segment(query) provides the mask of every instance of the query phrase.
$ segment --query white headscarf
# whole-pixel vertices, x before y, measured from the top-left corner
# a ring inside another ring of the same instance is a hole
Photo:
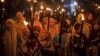
[[[5,33],[5,37],[4,35],[5,41],[5,50],[6,56],[16,56],[16,47],[17,41],[15,40],[17,40],[16,36],[17,38],[16,25],[16,24],[14,20],[12,19],[8,19],[6,22],[6,26],[9,24],[7,24],[9,21],[12,25],[12,26],[11,30],[6,30]]]

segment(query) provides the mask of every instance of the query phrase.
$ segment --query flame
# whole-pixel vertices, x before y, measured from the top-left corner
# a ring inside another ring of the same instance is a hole
[[[41,9],[44,9],[43,5],[41,5]]]
[[[34,0],[34,3],[38,2],[36,1],[38,0]]]
[[[30,2],[32,0],[26,0]]]
[[[64,0],[60,0],[63,2],[64,2]]]
[[[74,1],[74,6],[77,6],[78,5],[76,1]]]
[[[62,8],[62,12],[65,12],[65,9]]]
[[[82,20],[85,20],[83,13],[82,15]]]
[[[99,5],[97,9],[100,9],[100,7]]]
[[[4,2],[6,0],[1,0],[1,2]]]
[[[50,8],[46,8],[46,10],[52,11],[52,9]]]
[[[23,21],[25,26],[29,24],[28,23],[27,21]]]

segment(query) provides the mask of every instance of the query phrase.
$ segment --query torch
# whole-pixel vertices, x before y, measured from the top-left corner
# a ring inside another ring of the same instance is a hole
[[[48,20],[48,24],[47,28],[49,31],[49,27],[50,19],[50,13],[51,9],[50,8],[46,8],[47,12]]]
[[[62,37],[61,39],[62,35],[62,31],[63,23],[65,15],[64,14],[65,10],[63,8],[62,11],[62,16],[60,28],[60,32],[59,36],[60,34],[59,39],[59,44],[61,44],[61,41]]]
[[[98,19],[96,20],[100,20],[100,5],[98,5],[97,10],[98,13],[97,14]]]
[[[33,30],[33,24],[34,20],[32,16],[33,14],[34,12],[35,14],[35,9],[37,0],[28,0],[29,4],[30,15],[31,27]],[[31,2],[34,2],[34,4],[33,6]]]
[[[34,13],[35,13],[36,5],[37,0],[34,0],[33,12]]]
[[[81,14],[82,20],[81,26],[81,30],[80,32],[82,35],[83,28],[84,20],[84,16],[85,15]]]
[[[83,26],[84,22],[85,18],[84,20],[84,16],[85,15],[81,14],[82,20],[80,32],[80,48],[83,48],[84,46],[83,33],[82,35],[83,31]]]

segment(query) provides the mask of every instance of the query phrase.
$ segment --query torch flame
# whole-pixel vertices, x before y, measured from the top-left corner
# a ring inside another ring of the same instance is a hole
[[[85,20],[83,13],[82,15],[82,20]]]
[[[44,9],[43,4],[43,2],[41,2],[40,8],[43,9]]]
[[[4,0],[1,0],[1,2],[4,2]]]
[[[23,21],[25,26],[28,25],[28,22],[24,21]]]
[[[62,12],[65,12],[65,9],[62,8]]]
[[[34,0],[34,3],[38,2],[36,1],[38,0]]]
[[[63,2],[64,2],[64,0],[60,0]]]
[[[99,5],[97,9],[100,9],[100,7]]]
[[[50,8],[46,8],[46,10],[52,11],[52,9]]]

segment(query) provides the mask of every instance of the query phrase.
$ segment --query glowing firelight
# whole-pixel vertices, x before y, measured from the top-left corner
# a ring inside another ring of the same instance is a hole
[[[4,2],[4,0],[1,0],[1,2]]]
[[[44,9],[43,3],[41,2],[40,8],[43,9]]]
[[[32,0],[28,0],[26,1],[30,1]]]
[[[95,4],[95,6],[98,6],[98,4]]]
[[[76,1],[74,1],[74,6],[77,6],[78,5]]]
[[[62,12],[65,12],[65,9],[62,8]]]
[[[82,12],[84,12],[84,9],[81,9]]]
[[[85,20],[83,13],[82,15],[82,20]]]
[[[60,0],[63,2],[64,2],[64,0]]]
[[[100,9],[100,6],[98,6],[97,9]]]
[[[34,3],[38,2],[36,1],[38,0],[34,0]]]
[[[27,24],[28,26],[28,22],[27,21],[23,21],[26,27]]]
[[[30,9],[33,10],[32,6]]]
[[[52,9],[50,8],[46,8],[46,10],[52,11]]]

